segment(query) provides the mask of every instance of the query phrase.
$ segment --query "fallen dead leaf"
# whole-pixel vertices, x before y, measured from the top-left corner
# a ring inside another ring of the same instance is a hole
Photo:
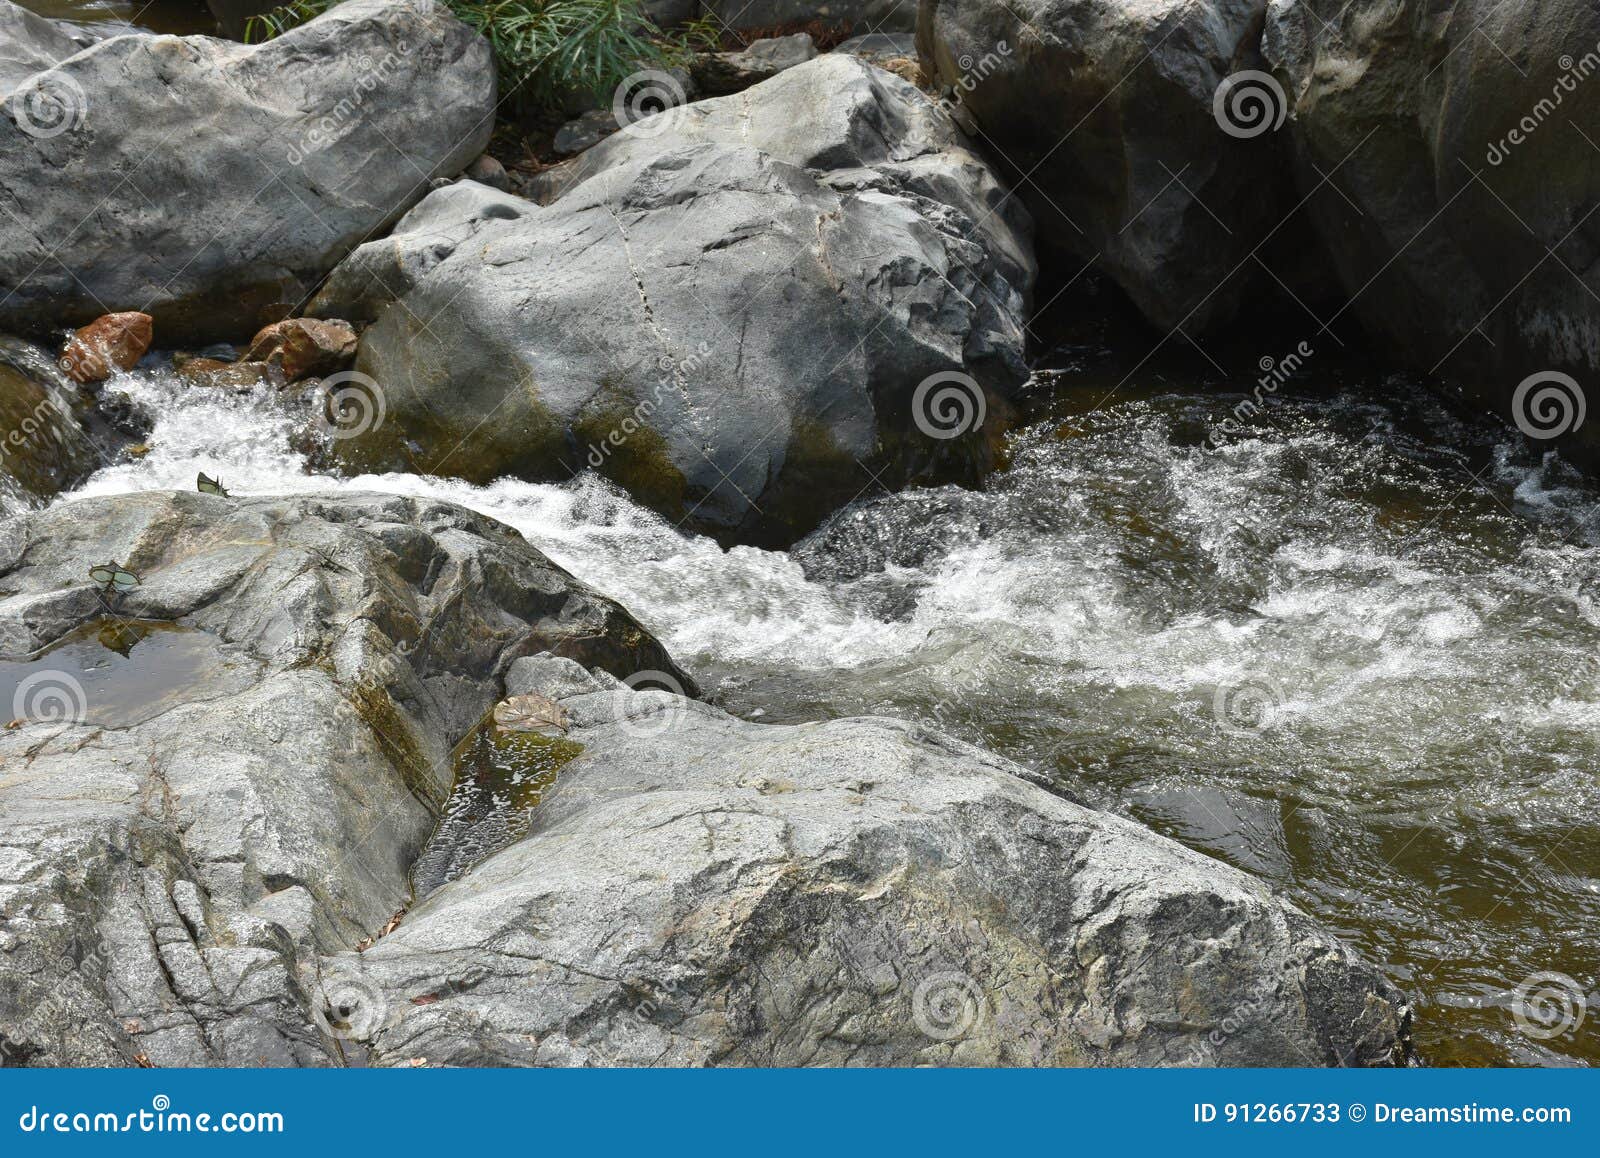
[[[558,730],[565,733],[568,729],[568,717],[564,709],[551,699],[537,693],[527,693],[522,695],[512,696],[496,705],[493,711],[493,718],[496,725],[505,730],[531,732]]]

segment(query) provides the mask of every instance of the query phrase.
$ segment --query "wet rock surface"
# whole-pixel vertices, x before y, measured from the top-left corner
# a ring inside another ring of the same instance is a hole
[[[79,383],[94,383],[108,378],[114,371],[131,369],[149,348],[153,339],[153,320],[148,314],[130,311],[105,315],[76,331],[63,349],[59,363],[70,378]]]
[[[0,337],[0,516],[11,503],[31,504],[84,481],[103,460],[104,452],[83,422],[86,405],[76,386],[43,350],[17,339]]]

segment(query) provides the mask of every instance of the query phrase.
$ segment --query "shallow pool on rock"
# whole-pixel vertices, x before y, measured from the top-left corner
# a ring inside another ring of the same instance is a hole
[[[181,704],[218,698],[246,687],[256,668],[251,662],[228,655],[210,633],[168,623],[105,618],[81,627],[29,661],[0,661],[0,711],[8,712],[7,719],[48,723],[70,720],[109,728],[129,728]]]
[[[502,730],[487,718],[458,746],[454,754],[455,781],[438,826],[412,868],[413,893],[419,900],[476,864],[521,838],[527,831],[532,812],[555,782],[560,769],[584,751],[582,745],[558,736]]]

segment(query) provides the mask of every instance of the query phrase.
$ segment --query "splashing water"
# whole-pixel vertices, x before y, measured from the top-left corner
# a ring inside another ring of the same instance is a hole
[[[102,470],[79,493],[192,487],[197,470],[222,477],[233,493],[381,490],[456,501],[509,523],[559,563],[628,605],[729,710],[775,722],[873,712],[922,719],[1052,773],[1071,790],[1272,882],[1382,965],[1419,1003],[1419,1048],[1434,1063],[1586,1064],[1600,1060],[1594,1024],[1544,1039],[1518,1030],[1516,987],[1539,972],[1564,973],[1585,993],[1600,983],[1600,612],[1600,492],[1548,462],[1498,444],[1499,433],[1465,425],[1405,387],[1277,397],[1258,427],[1208,447],[1238,396],[1123,391],[1102,407],[1103,389],[1059,382],[1051,408],[1015,439],[1011,467],[978,493],[949,488],[883,495],[840,514],[789,554],[720,546],[680,532],[594,477],[554,486],[503,480],[487,487],[405,475],[334,479],[312,475],[289,441],[298,421],[265,395],[229,396],[142,371],[116,383],[157,418],[146,457]]]

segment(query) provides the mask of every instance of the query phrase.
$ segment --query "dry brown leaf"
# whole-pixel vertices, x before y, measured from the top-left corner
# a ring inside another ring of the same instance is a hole
[[[522,695],[512,696],[496,705],[493,714],[494,723],[505,730],[529,732],[557,730],[565,733],[568,729],[568,717],[564,709],[551,699],[537,693],[527,693]]]

